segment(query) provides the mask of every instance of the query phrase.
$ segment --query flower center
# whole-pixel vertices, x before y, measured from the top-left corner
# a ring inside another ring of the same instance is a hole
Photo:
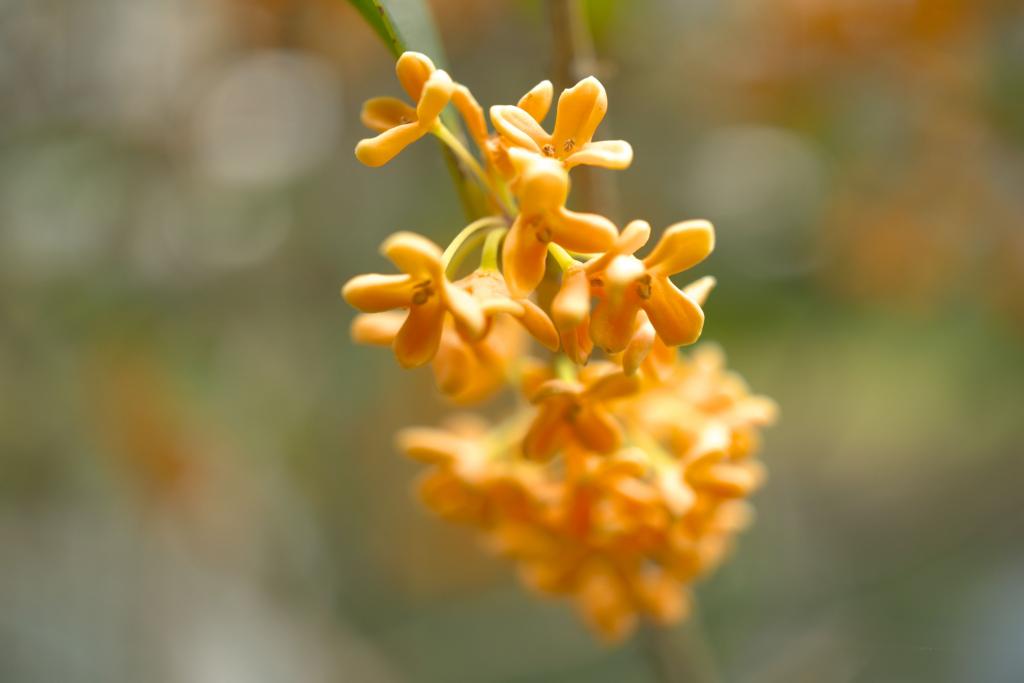
[[[555,157],[555,149],[553,145],[549,144],[545,144],[542,148],[543,154],[547,157]]]
[[[652,293],[652,289],[651,285],[652,279],[650,274],[644,273],[637,281],[637,285],[636,289],[638,296],[642,299],[646,300],[650,298]]]
[[[412,300],[412,305],[422,305],[426,303],[434,293],[432,286],[432,281],[428,279],[420,282],[415,285]]]

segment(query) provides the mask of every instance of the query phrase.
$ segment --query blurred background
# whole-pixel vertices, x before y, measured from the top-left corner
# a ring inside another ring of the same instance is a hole
[[[522,593],[510,568],[482,552],[469,532],[432,519],[411,497],[417,467],[394,452],[390,437],[401,425],[433,423],[446,413],[428,370],[402,372],[385,351],[351,345],[339,285],[356,273],[385,268],[376,245],[399,228],[446,240],[464,223],[436,145],[421,142],[383,169],[365,169],[352,158],[366,96],[399,93],[389,53],[343,0],[0,0],[0,682],[647,681],[652,675],[642,646],[603,648],[564,605]],[[607,176],[617,187],[616,223],[642,217],[659,229],[684,218],[709,217],[718,227],[718,249],[698,271],[718,276],[704,337],[724,345],[732,366],[782,405],[782,420],[765,438],[770,481],[755,500],[759,518],[721,571],[697,588],[699,616],[668,636],[693,643],[723,681],[1024,681],[1024,8],[1018,0],[595,0],[586,6],[611,110],[601,136],[630,139],[637,155],[630,171]],[[433,1],[451,72],[486,105],[513,101],[552,70],[549,12],[541,1]]]

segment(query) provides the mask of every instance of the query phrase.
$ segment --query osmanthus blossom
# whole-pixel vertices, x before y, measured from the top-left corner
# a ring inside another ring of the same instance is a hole
[[[507,235],[503,251],[503,273],[510,292],[517,297],[523,297],[532,292],[544,277],[549,244],[553,243],[570,251],[583,252],[603,251],[614,245],[618,232],[611,220],[597,214],[575,212],[566,208],[570,185],[568,173],[558,162],[517,149],[510,149],[509,154],[511,163],[518,173],[514,186],[520,212]]]
[[[716,567],[752,516],[745,498],[765,480],[764,468],[756,458],[761,430],[776,418],[772,400],[752,394],[740,377],[726,370],[721,353],[706,345],[687,355],[676,348],[696,342],[704,326],[703,306],[716,280],[708,275],[680,289],[670,279],[704,260],[714,247],[714,230],[705,220],[690,220],[668,227],[645,257],[635,255],[651,239],[650,225],[638,219],[620,231],[608,217],[568,209],[571,169],[583,164],[622,169],[633,160],[628,142],[592,140],[607,110],[607,92],[595,77],[586,78],[560,94],[552,133],[541,126],[554,100],[551,83],[544,80],[514,104],[491,107],[493,134],[475,97],[422,54],[406,52],[397,62],[398,79],[416,106],[389,97],[369,100],[362,120],[381,134],[358,144],[356,157],[369,166],[383,165],[411,142],[431,132],[452,150],[460,170],[487,195],[496,215],[473,221],[455,235],[446,249],[419,235],[402,231],[386,239],[381,249],[400,273],[356,275],[342,289],[343,298],[362,312],[351,324],[357,342],[392,347],[400,364],[408,368],[431,363],[439,392],[458,405],[476,405],[510,386],[524,398],[492,424],[464,416],[441,428],[415,428],[399,434],[399,449],[428,467],[418,487],[424,505],[444,519],[476,528],[490,549],[516,563],[524,584],[539,593],[567,597],[597,634],[611,642],[627,637],[641,619],[669,625],[687,617],[691,582]],[[450,104],[461,116],[478,157],[467,150],[458,131],[448,129],[440,114]],[[480,244],[480,266],[461,267]]]
[[[546,115],[551,103],[551,84],[544,80],[516,105],[495,105],[490,110],[492,124],[509,145],[560,161],[567,169],[583,164],[615,169],[626,169],[632,161],[633,153],[630,143],[620,140],[594,142],[592,138],[607,112],[608,101],[604,86],[595,77],[587,77],[559,96],[553,133],[548,134],[540,124]]]
[[[343,287],[342,295],[349,304],[362,311],[372,313],[407,307],[408,313],[394,340],[394,349],[397,360],[404,367],[415,367],[429,362],[434,356],[439,346],[446,313],[450,313],[457,324],[471,338],[479,339],[486,330],[486,317],[473,297],[449,281],[444,272],[441,249],[427,238],[408,232],[399,232],[388,238],[382,245],[382,252],[404,273],[397,275],[369,274],[355,277]]]
[[[416,106],[411,106],[399,99],[392,97],[378,97],[368,100],[364,105],[361,116],[363,124],[379,133],[376,137],[362,140],[357,145],[355,152],[357,158],[366,165],[375,167],[386,164],[406,147],[430,132],[437,124],[442,111],[451,101],[456,85],[445,71],[437,69],[429,58],[417,52],[406,52],[396,62],[396,74],[401,85]]]
[[[585,362],[595,345],[610,353],[618,353],[634,346],[625,361],[627,373],[634,372],[655,342],[654,332],[661,344],[670,347],[693,343],[700,335],[705,318],[696,291],[679,290],[669,278],[697,264],[709,255],[714,245],[714,229],[707,221],[688,221],[668,227],[650,254],[642,260],[632,255],[647,243],[650,235],[650,225],[640,220],[629,223],[610,249],[582,265],[574,265],[564,273],[561,287],[552,303],[552,315],[567,353],[577,363]],[[704,297],[714,283],[713,279],[700,281],[699,294]],[[591,313],[591,299],[599,301]]]

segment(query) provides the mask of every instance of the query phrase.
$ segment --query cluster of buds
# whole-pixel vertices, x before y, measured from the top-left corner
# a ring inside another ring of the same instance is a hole
[[[438,390],[458,405],[478,404],[509,386],[522,393],[520,407],[492,426],[475,416],[459,415],[442,429],[407,429],[399,435],[399,446],[408,456],[431,465],[419,486],[424,503],[441,517],[477,527],[492,549],[517,561],[524,583],[540,592],[573,598],[588,623],[609,641],[627,636],[641,616],[668,625],[686,617],[692,581],[717,565],[733,536],[751,518],[746,498],[765,477],[756,455],[759,429],[775,419],[771,400],[751,395],[741,378],[725,370],[721,352],[706,346],[683,358],[676,347],[697,342],[704,324],[703,305],[715,281],[705,276],[680,290],[670,278],[704,260],[715,246],[712,224],[697,219],[669,226],[646,256],[637,256],[652,234],[646,221],[632,221],[621,230],[605,216],[569,210],[570,170],[582,164],[622,170],[633,161],[628,142],[592,140],[607,110],[606,90],[596,78],[587,78],[561,93],[551,134],[542,125],[554,98],[550,81],[540,83],[515,104],[490,108],[491,133],[483,111],[469,91],[419,53],[405,52],[397,62],[398,79],[416,106],[391,98],[374,98],[365,104],[362,120],[380,134],[360,142],[355,155],[367,165],[380,166],[427,133],[440,138],[487,195],[494,214],[469,223],[444,250],[424,236],[402,231],[386,239],[381,250],[401,273],[357,275],[343,287],[343,297],[362,312],[352,324],[358,342],[391,347],[404,368],[432,364]],[[475,157],[440,118],[450,104],[461,116],[479,154]],[[459,278],[460,265],[479,248],[479,267]],[[543,360],[531,354],[531,337],[549,352]]]

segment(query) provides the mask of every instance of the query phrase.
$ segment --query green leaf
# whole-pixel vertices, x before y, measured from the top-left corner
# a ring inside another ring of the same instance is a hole
[[[444,56],[436,26],[428,8],[423,0],[349,0],[384,42],[395,58],[408,50],[420,52],[430,57],[440,68],[444,68]]]

